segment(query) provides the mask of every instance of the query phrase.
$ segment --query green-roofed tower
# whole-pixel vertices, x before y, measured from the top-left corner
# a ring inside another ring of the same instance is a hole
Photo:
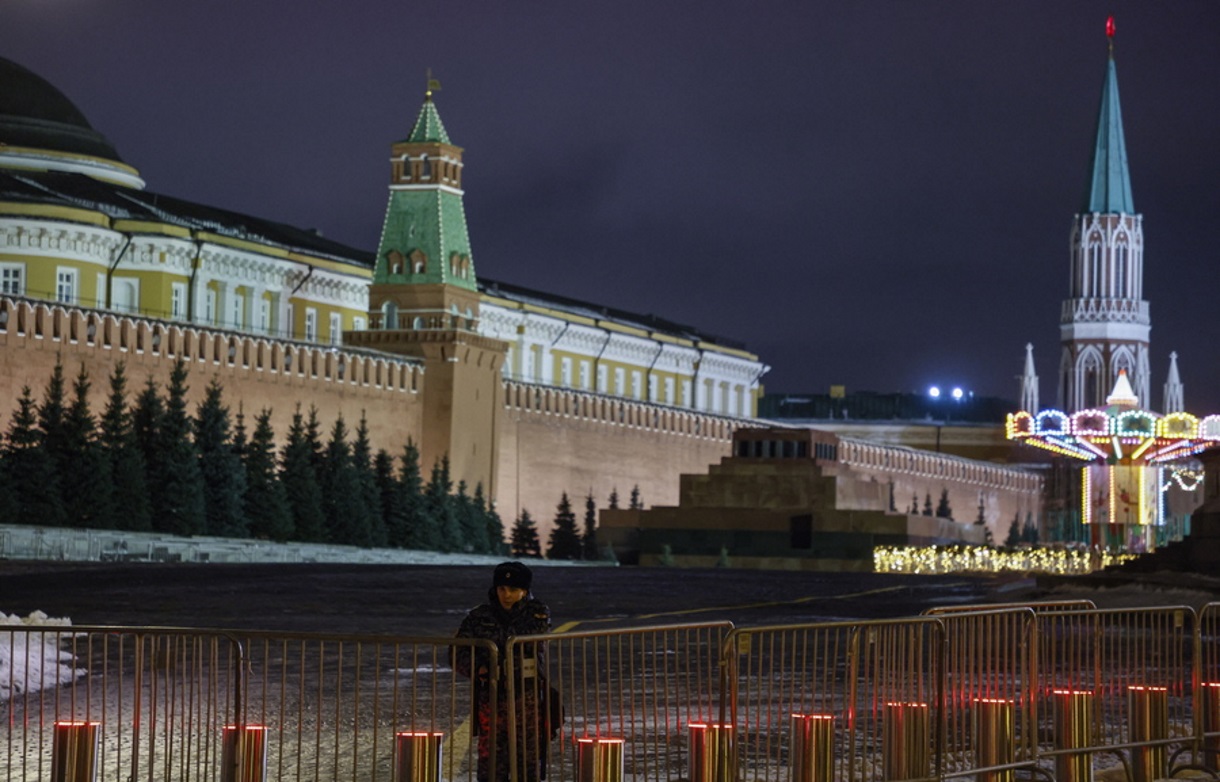
[[[389,200],[369,293],[370,329],[344,335],[348,343],[416,357],[425,361],[420,449],[422,466],[427,471],[442,458],[448,458],[453,483],[463,480],[471,487],[480,485],[494,498],[495,454],[491,433],[496,431],[500,376],[507,343],[478,334],[480,302],[463,205],[462,149],[452,144],[436,109],[432,92],[440,86],[430,79],[422,109],[406,138],[391,145],[391,176]]]
[[[1072,222],[1070,296],[1063,304],[1060,325],[1061,355],[1059,374],[1059,406],[1069,411],[1104,407],[1107,394],[1123,371],[1142,404],[1150,407],[1149,346],[1150,325],[1149,304],[1142,299],[1143,253],[1142,215],[1135,213],[1126,152],[1113,47],[1113,19],[1107,20],[1107,34],[1110,44],[1085,195],[1081,209]]]

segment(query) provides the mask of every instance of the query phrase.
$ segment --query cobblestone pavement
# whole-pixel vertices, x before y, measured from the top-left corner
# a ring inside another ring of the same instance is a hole
[[[70,619],[75,625],[174,626],[397,635],[450,635],[466,611],[484,599],[491,572],[487,566],[401,566],[310,564],[119,564],[0,561],[0,611],[23,616],[35,610]],[[1010,599],[1007,590],[1033,583],[984,577],[815,574],[718,569],[699,570],[622,567],[545,567],[535,569],[534,593],[550,604],[556,627],[591,629],[632,624],[670,623],[728,619],[738,624],[795,623],[853,618],[875,618],[915,614],[929,605]]]

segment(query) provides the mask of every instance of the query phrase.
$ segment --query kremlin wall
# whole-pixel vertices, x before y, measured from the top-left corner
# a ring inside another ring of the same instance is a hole
[[[249,415],[270,407],[273,429],[282,436],[297,408],[316,408],[323,427],[367,418],[373,448],[398,454],[409,439],[419,445],[423,470],[447,456],[453,481],[482,486],[507,526],[528,509],[544,542],[562,492],[577,504],[589,493],[602,508],[612,491],[624,498],[637,487],[647,510],[602,510],[598,540],[626,562],[710,565],[730,554],[736,566],[867,570],[874,545],[1001,542],[1014,522],[1044,522],[1043,470],[1004,464],[1022,453],[1004,442],[1002,429],[834,422],[829,431],[757,419],[766,362],[739,343],[690,326],[494,281],[477,274],[464,209],[462,149],[451,141],[429,92],[407,137],[390,145],[389,203],[376,252],[344,246],[308,231],[147,191],[141,177],[58,89],[16,63],[0,58],[0,395],[15,401],[27,385],[39,396],[57,362],[71,378],[83,367],[91,374],[94,408],[101,406],[109,373],[122,361],[131,395],[150,380],[163,387],[176,361],[186,362],[192,407],[216,378],[228,405]],[[1147,389],[1147,304],[1139,300],[1143,244],[1139,219],[1124,219],[1122,236],[1075,230],[1074,272],[1073,306],[1065,308],[1063,398],[1092,400],[1106,380],[1126,371]],[[1109,313],[1123,320],[1115,346],[1094,344]],[[1094,198],[1093,212],[1131,212],[1129,182],[1113,204]],[[1121,125],[1115,96],[1111,118],[1104,101],[1098,137]],[[1037,379],[1027,367],[1023,405],[1037,411]],[[1131,266],[1123,272],[1098,273],[1102,261]],[[953,513],[928,512],[943,494]],[[1106,90],[1118,91],[1111,60]]]

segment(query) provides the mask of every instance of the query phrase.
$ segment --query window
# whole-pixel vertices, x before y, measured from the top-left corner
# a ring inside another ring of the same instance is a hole
[[[565,357],[561,359],[561,385],[564,387],[571,387],[572,383],[572,359]]]
[[[329,341],[332,346],[337,346],[341,344],[342,334],[341,313],[331,313],[329,316]]]
[[[597,371],[597,391],[603,393],[607,392],[607,379],[608,375],[607,368],[603,365],[599,365]]]
[[[313,342],[317,340],[317,310],[314,308],[306,308],[304,330],[304,341]]]
[[[631,389],[632,398],[638,399],[642,399],[642,375],[640,371],[636,370],[632,372],[632,391]]]
[[[271,318],[270,301],[264,298],[259,301],[259,321],[257,325],[258,329],[265,333],[270,330]]]
[[[77,273],[75,269],[67,269],[61,268],[57,270],[56,287],[56,301],[67,304],[73,304],[76,302],[77,290]]]
[[[287,305],[285,314],[286,318],[285,324],[281,330],[283,337],[292,338],[295,334],[295,305],[291,303]]]
[[[580,375],[579,380],[579,388],[587,390],[590,388],[590,362],[581,360],[579,370]]]
[[[625,370],[621,367],[615,369],[615,382],[614,393],[619,396],[623,396],[625,392]]]
[[[230,319],[232,327],[236,329],[241,329],[244,325],[244,295],[235,291],[232,296],[230,310]]]
[[[359,316],[353,317],[353,330],[358,331],[366,330],[367,326],[367,321],[365,317]]]
[[[95,300],[95,305],[98,309],[106,307],[107,277],[103,272],[97,275],[97,280]]]
[[[15,264],[4,264],[0,266],[0,294],[20,296],[24,294],[24,266]]]
[[[664,400],[666,404],[673,405],[675,401],[675,391],[674,378],[669,377],[664,380],[664,392],[665,396]]]
[[[185,283],[171,283],[170,317],[175,319],[179,319],[185,316],[187,287]]]
[[[204,309],[204,322],[208,324],[214,323],[216,318],[216,308],[217,302],[215,290],[210,289],[206,291]]]

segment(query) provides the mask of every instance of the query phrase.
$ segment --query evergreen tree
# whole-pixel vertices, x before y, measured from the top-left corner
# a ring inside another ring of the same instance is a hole
[[[57,361],[45,391],[43,399],[37,410],[37,426],[39,443],[54,467],[58,475],[66,477],[75,473],[72,467],[75,455],[69,449],[66,422],[66,395],[64,375],[62,364]]]
[[[909,515],[917,515],[919,512],[919,506],[917,494],[913,494],[912,503],[909,510]]]
[[[1009,529],[1007,536],[1004,542],[1004,546],[1009,549],[1018,547],[1021,541],[1021,530],[1019,518],[1019,512],[1014,517]]]
[[[71,488],[63,493],[67,524],[97,529],[116,527],[114,504],[113,482],[109,460],[98,439],[97,424],[88,404],[88,393],[91,386],[87,371],[83,364],[73,385],[72,400],[64,416],[65,451],[75,454],[70,472],[58,474],[75,476]]]
[[[952,511],[949,500],[949,494],[947,488],[943,488],[935,512],[935,516],[939,518],[952,519]]]
[[[150,474],[155,478],[151,481],[154,529],[178,535],[190,535],[203,534],[206,529],[206,516],[203,481],[200,469],[198,451],[190,437],[192,425],[187,409],[187,369],[180,359],[172,368],[159,435],[160,453],[155,461],[149,460]]]
[[[597,559],[597,541],[596,537],[597,511],[591,488],[589,493],[586,497],[583,532],[581,537],[582,559],[591,561]]]
[[[619,499],[616,488],[613,488],[608,498],[608,509],[613,510],[619,509]]]
[[[460,550],[460,539],[454,512],[454,504],[451,498],[452,484],[449,471],[449,462],[447,455],[434,464],[430,480],[425,491],[424,504],[426,512],[435,525],[436,537],[436,550],[444,552],[452,552]]]
[[[469,494],[465,480],[459,480],[456,493],[453,498],[454,519],[461,536],[461,551],[472,553],[485,553],[488,549],[485,524],[480,513],[476,510],[474,502]]]
[[[522,509],[520,516],[514,523],[511,533],[510,547],[512,556],[518,558],[541,558],[541,548],[539,536],[535,525],[527,510]]]
[[[639,510],[644,508],[638,485],[634,485],[631,491],[629,503],[629,509],[634,510]]]
[[[249,438],[245,421],[244,408],[244,404],[239,401],[238,410],[234,419],[234,425],[232,441],[232,449],[235,455],[245,464],[247,449],[249,445]]]
[[[295,534],[292,509],[285,486],[277,472],[274,433],[270,422],[271,410],[266,408],[256,416],[253,435],[243,451],[246,474],[246,486],[243,505],[251,537],[283,542],[293,539]]]
[[[109,508],[113,514],[111,523],[106,524],[107,528],[141,531],[151,531],[151,511],[144,456],[133,426],[133,416],[127,405],[125,368],[123,362],[118,362],[110,375],[110,392],[100,420],[100,443],[110,469],[112,499]]]
[[[279,477],[288,499],[295,539],[306,542],[323,542],[325,538],[325,526],[326,522],[318,473],[315,467],[313,449],[305,420],[298,405],[294,413],[285,445],[282,450]]]
[[[933,509],[932,502],[930,497],[930,493],[928,493],[925,498],[922,515],[930,517],[933,516]]]
[[[549,537],[546,555],[548,559],[561,560],[572,560],[581,558],[582,545],[577,527],[576,517],[572,509],[566,490],[562,495],[554,520],[554,524]]]
[[[425,491],[420,464],[419,450],[412,440],[408,440],[402,457],[398,483],[398,505],[401,511],[404,526],[401,532],[401,546],[415,550],[436,550],[440,546],[439,533],[424,496]]]
[[[1032,515],[1027,512],[1025,522],[1022,528],[1021,535],[1022,540],[1036,546],[1039,542],[1039,532],[1037,527],[1033,520]]]
[[[165,414],[164,403],[158,392],[155,382],[150,375],[141,393],[137,397],[131,415],[131,423],[136,445],[143,459],[146,471],[146,481],[149,485],[150,497],[150,514],[152,505],[151,495],[153,475],[162,450],[161,439],[162,420]]]
[[[56,527],[64,527],[65,513],[54,463],[42,445],[35,404],[30,388],[24,387],[5,439],[2,464],[6,482],[11,492],[8,502],[16,508],[14,518],[33,525]]]
[[[367,418],[362,411],[361,420],[356,432],[356,437],[352,445],[352,464],[363,503],[367,511],[369,530],[369,545],[373,547],[383,547],[387,545],[387,535],[381,499],[381,494],[374,471],[372,449],[369,437]]]
[[[494,554],[500,554],[504,548],[504,531],[503,522],[493,506],[485,500],[482,484],[481,482],[476,485],[473,500],[476,510],[482,521],[484,528],[484,536],[487,546],[487,553]]]
[[[894,483],[891,481],[888,485],[888,510],[892,512],[896,512],[895,491]]]
[[[206,532],[210,535],[243,539],[250,534],[244,505],[247,483],[245,467],[234,446],[229,410],[223,403],[221,386],[215,377],[205,390],[205,397],[198,407],[193,425],[195,436],[195,444],[199,454],[199,468],[202,479]]]
[[[373,476],[378,495],[378,504],[381,514],[381,526],[385,536],[384,545],[395,548],[402,548],[406,524],[400,504],[399,484],[395,474],[394,458],[385,450],[380,448],[373,458]]]
[[[325,452],[320,478],[327,540],[332,543],[368,547],[372,544],[370,514],[347,440],[347,432],[344,420],[341,414],[336,420]]]
[[[986,525],[986,517],[984,501],[982,495],[980,494],[975,523],[979,525]]]

